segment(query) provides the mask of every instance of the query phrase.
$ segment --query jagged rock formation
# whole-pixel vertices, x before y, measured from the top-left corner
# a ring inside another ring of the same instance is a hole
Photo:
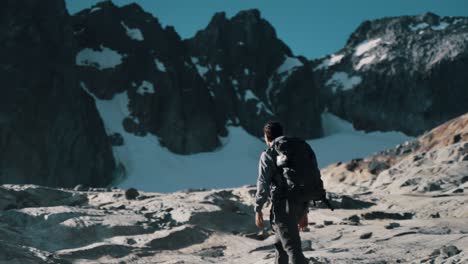
[[[200,31],[192,38],[187,40],[192,59],[213,95],[218,110],[217,117],[223,123],[228,121],[242,126],[250,133],[261,137],[263,123],[269,119],[276,118],[282,122],[290,133],[307,138],[312,138],[321,136],[320,114],[323,109],[320,95],[314,80],[314,76],[310,72],[310,64],[302,57],[295,57],[287,45],[278,38],[274,29],[267,21],[262,18],[258,10],[242,11],[228,20],[223,12],[215,14],[206,28]]]
[[[187,154],[213,150],[221,144],[217,136],[226,136],[226,125],[240,125],[253,135],[261,136],[263,123],[271,118],[283,121],[289,133],[308,138],[322,136],[320,116],[323,107],[308,61],[303,58],[295,57],[287,46],[277,38],[274,28],[262,18],[257,10],[244,11],[228,20],[223,13],[216,14],[206,29],[199,31],[194,38],[182,41],[172,27],[162,28],[157,19],[146,13],[136,4],[118,7],[107,1],[73,15],[75,37],[80,46],[76,58],[83,86],[100,100],[111,100],[115,95],[124,93],[128,96],[130,116],[122,121],[126,131],[141,136],[151,133],[158,136],[160,143],[173,152]]]
[[[83,86],[99,99],[109,100],[118,94],[128,95],[130,116],[120,121],[126,131],[141,136],[151,133],[159,136],[159,142],[173,152],[186,154],[214,150],[220,143],[218,137],[224,130],[224,124],[217,123],[212,113],[216,111],[208,90],[191,61],[186,46],[172,27],[163,28],[155,17],[145,12],[136,3],[119,8],[109,1],[100,3],[91,9],[86,9],[73,16],[74,34],[79,46],[77,50],[76,60],[79,70],[79,76]],[[117,131],[107,131],[112,133]]]
[[[254,186],[216,190],[194,189],[165,194],[159,193],[140,192],[136,199],[128,199],[124,189],[85,188],[80,191],[33,186],[8,185],[0,187],[0,263],[180,263],[271,263],[274,256],[272,231],[257,229],[254,224]],[[468,229],[467,163],[468,147],[468,114],[451,121],[416,139],[415,143],[398,146],[350,166],[346,164],[334,165],[322,171],[325,187],[333,192],[330,197],[338,209],[333,212],[311,205],[308,230],[301,233],[305,255],[314,263],[467,263]],[[379,157],[391,160],[370,184],[365,162]],[[401,185],[400,183],[407,180],[408,175],[421,180]],[[427,188],[427,183],[438,184],[438,188]],[[265,220],[269,219],[268,207],[264,209]],[[354,172],[341,170],[354,167]],[[421,159],[414,158],[425,153]]]
[[[468,77],[465,73],[468,68],[468,17],[440,17],[431,13],[419,16],[408,16],[385,18],[363,22],[351,35],[344,48],[334,54],[313,62],[316,76],[320,79],[321,86],[329,92],[328,106],[329,111],[353,123],[356,128],[368,131],[383,130],[396,130],[415,136],[459,115],[468,112],[468,91],[467,87]]]
[[[0,11],[0,81],[2,85],[0,100],[0,183],[31,183],[54,186],[73,186],[79,183],[98,186],[109,184],[113,180],[114,162],[108,138],[91,97],[79,88],[74,69],[74,41],[68,14],[63,1],[59,0],[45,2],[32,0],[22,1],[8,1],[3,2]]]

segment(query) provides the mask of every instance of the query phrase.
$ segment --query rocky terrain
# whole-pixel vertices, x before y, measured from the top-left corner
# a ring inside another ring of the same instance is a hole
[[[344,48],[324,58],[314,61],[314,73],[321,87],[328,92],[328,110],[333,113],[351,122],[357,129],[369,131],[382,130],[380,131],[393,130],[401,131],[409,135],[416,136],[468,111],[466,101],[468,101],[467,77],[465,73],[468,66],[468,17],[441,17],[431,13],[427,13],[419,16],[410,16],[392,17],[363,22],[350,36]]]
[[[113,188],[103,189],[78,186],[74,189],[55,189],[30,185],[2,185],[0,191],[0,263],[266,263],[272,263],[274,255],[271,243],[273,237],[268,229],[258,230],[254,225],[253,205],[255,186],[215,190],[191,189],[167,194],[143,192]],[[301,233],[305,255],[314,263],[468,263],[468,198],[466,194],[468,187],[468,113],[456,119],[452,120],[412,141],[361,160],[334,164],[322,170],[322,177],[336,210],[332,212],[319,205],[310,207],[308,230]],[[265,208],[266,220],[269,211]]]

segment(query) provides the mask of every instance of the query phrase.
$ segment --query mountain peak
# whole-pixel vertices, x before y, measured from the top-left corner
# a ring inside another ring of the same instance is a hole
[[[247,10],[243,10],[237,13],[233,18],[233,19],[238,18],[242,19],[246,19],[253,20],[251,19],[260,20],[261,18],[261,14],[259,10],[257,9],[249,9]]]
[[[424,22],[428,23],[430,25],[438,25],[439,23],[440,17],[437,15],[431,12],[427,12],[421,15],[420,16],[421,20]]]

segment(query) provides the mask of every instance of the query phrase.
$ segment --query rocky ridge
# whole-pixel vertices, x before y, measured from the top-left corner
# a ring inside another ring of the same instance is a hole
[[[467,77],[465,73],[468,66],[468,19],[464,17],[441,17],[431,13],[427,13],[419,16],[390,17],[364,22],[351,34],[344,48],[326,57],[313,61],[314,73],[319,80],[320,85],[328,94],[327,106],[329,111],[353,123],[354,127],[360,130],[373,131],[378,130],[383,131],[394,130],[401,131],[409,135],[416,136],[435,127],[452,118],[468,112],[466,101],[468,101]]]
[[[261,124],[275,117],[284,122],[290,132],[309,138],[322,136],[320,114],[323,110],[313,78],[310,74],[309,63],[305,58],[294,57],[290,50],[276,35],[274,28],[262,18],[257,10],[244,11],[229,19],[222,13],[215,14],[206,29],[200,31],[191,39],[182,41],[172,27],[162,28],[158,20],[135,4],[119,7],[107,1],[73,15],[75,38],[79,44],[76,59],[83,88],[100,100],[110,100],[114,97],[123,94],[128,97],[129,116],[121,121],[126,131],[142,137],[149,133],[157,136],[161,145],[176,153],[187,154],[213,150],[221,144],[219,138],[227,134],[226,125],[240,125],[253,135],[261,136]],[[291,122],[297,119],[307,119],[303,122]]]

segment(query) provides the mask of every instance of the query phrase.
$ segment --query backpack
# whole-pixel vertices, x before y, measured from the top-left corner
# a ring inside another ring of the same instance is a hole
[[[326,194],[321,177],[320,171],[317,163],[315,154],[309,145],[302,139],[290,137],[283,137],[274,142],[272,147],[277,153],[276,160],[276,164],[282,179],[283,191],[286,197],[295,199],[299,201],[322,201],[326,201]]]

